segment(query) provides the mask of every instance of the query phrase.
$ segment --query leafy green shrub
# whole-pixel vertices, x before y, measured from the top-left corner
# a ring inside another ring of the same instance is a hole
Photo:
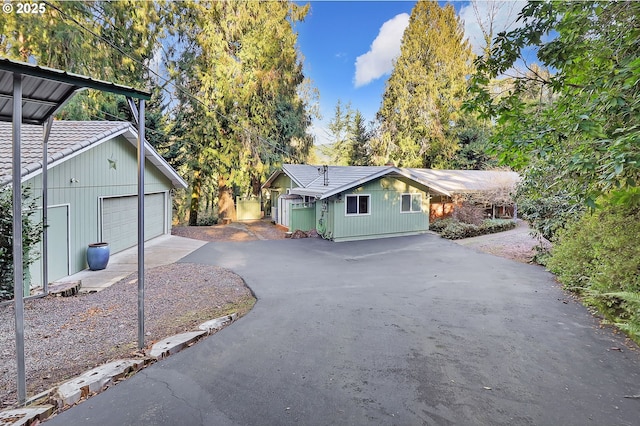
[[[482,234],[487,234],[501,232],[513,229],[516,227],[516,223],[512,220],[498,219],[488,219],[483,221],[481,228]]]
[[[558,237],[547,266],[565,287],[584,296],[585,303],[595,307],[610,321],[619,324],[621,328],[629,332],[631,336],[640,342],[640,282],[640,207],[613,203],[606,199],[601,208],[594,213],[587,213],[579,220],[558,233]]]
[[[528,222],[535,231],[548,240],[552,240],[559,231],[576,217],[584,212],[584,206],[571,196],[565,193],[560,193],[534,199],[518,198],[518,208],[519,216]]]
[[[455,219],[451,218],[446,218],[442,219],[437,219],[430,223],[429,228],[431,230],[435,232],[440,233],[448,226],[453,222],[457,222]]]
[[[512,220],[494,219],[496,220],[488,219],[483,221],[480,226],[462,222],[450,218],[441,220],[434,221],[430,228],[432,230],[439,233],[443,238],[452,239],[459,239],[468,238],[481,235],[500,232],[515,228],[516,224]]]
[[[471,224],[456,221],[451,223],[440,233],[441,237],[454,240],[472,237],[480,235],[480,229],[477,225]]]
[[[217,224],[218,219],[216,218],[218,217],[211,216],[207,216],[209,217],[199,218],[198,217],[197,226],[209,226]]]
[[[7,186],[0,189],[0,300],[5,300],[12,299],[14,295],[13,270],[13,203],[11,187]],[[25,188],[22,193],[23,207],[22,227],[23,227],[22,243],[23,247],[23,271],[25,278],[28,271],[28,267],[38,258],[38,254],[35,250],[35,246],[40,242],[42,235],[42,223],[35,223],[31,218],[36,212],[37,205],[36,200],[30,198],[30,192],[29,188]]]

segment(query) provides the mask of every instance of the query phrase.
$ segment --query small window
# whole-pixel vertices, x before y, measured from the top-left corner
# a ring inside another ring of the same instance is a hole
[[[366,215],[370,213],[370,195],[346,195],[346,215]]]
[[[401,205],[401,212],[413,213],[422,211],[422,194],[418,193],[414,193],[410,194],[402,194]]]

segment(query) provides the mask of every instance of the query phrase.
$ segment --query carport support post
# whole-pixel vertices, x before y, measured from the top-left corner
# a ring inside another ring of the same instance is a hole
[[[42,263],[43,267],[42,271],[43,291],[44,296],[48,294],[48,227],[48,173],[47,167],[48,157],[48,142],[52,125],[53,117],[49,117],[49,118],[44,125],[43,138],[42,181],[42,203],[43,207],[42,220],[43,229],[42,234]]]
[[[144,325],[144,230],[144,192],[145,154],[145,148],[144,144],[145,138],[145,103],[144,99],[139,99],[138,134],[138,227],[138,349],[144,348],[144,338],[145,334]]]
[[[21,134],[22,112],[22,75],[14,72],[13,77],[13,116],[12,120],[13,132],[13,140],[12,151],[13,163],[12,172],[13,220],[12,225],[13,261],[14,300],[15,308],[15,325],[17,368],[17,395],[19,404],[23,404],[26,399],[26,384],[24,338],[24,295],[23,270],[22,222],[21,175]]]

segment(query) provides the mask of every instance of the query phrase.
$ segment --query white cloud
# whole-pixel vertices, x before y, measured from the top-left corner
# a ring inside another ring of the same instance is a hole
[[[526,1],[514,1],[482,0],[480,1],[471,2],[460,9],[459,16],[464,22],[465,33],[472,47],[474,53],[480,55],[485,45],[482,28],[483,24],[487,29],[493,20],[493,33],[494,37],[500,32],[507,30],[512,30],[521,26],[523,22],[516,22],[517,15],[526,4]]]
[[[402,13],[387,21],[380,28],[378,35],[372,43],[368,52],[356,58],[354,83],[356,88],[362,86],[391,72],[393,68],[393,61],[400,53],[401,40],[404,32],[409,22],[409,15],[406,13]]]

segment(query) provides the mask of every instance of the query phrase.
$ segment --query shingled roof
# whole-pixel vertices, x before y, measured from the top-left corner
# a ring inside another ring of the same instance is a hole
[[[129,122],[107,121],[53,121],[48,144],[48,158],[47,163],[51,166],[69,159],[95,146],[122,135],[135,146],[137,146],[137,132]],[[42,162],[43,126],[22,124],[21,175],[24,181],[41,172]],[[12,154],[12,128],[11,123],[0,122],[0,186],[11,182]],[[146,159],[156,166],[164,174],[170,179],[175,187],[187,188],[187,184],[165,160],[145,141]]]
[[[400,176],[410,179],[419,184],[428,187],[433,191],[448,196],[459,193],[490,190],[508,186],[515,186],[519,179],[519,174],[508,171],[468,170],[443,170],[408,168],[400,168],[392,166],[328,166],[326,183],[323,172],[323,166],[307,165],[296,165],[284,164],[281,171],[273,174],[262,187],[268,188],[278,175],[283,172],[287,174],[298,187],[290,189],[291,194],[311,196],[320,199],[324,199],[336,194],[359,186],[365,183],[383,176]]]

